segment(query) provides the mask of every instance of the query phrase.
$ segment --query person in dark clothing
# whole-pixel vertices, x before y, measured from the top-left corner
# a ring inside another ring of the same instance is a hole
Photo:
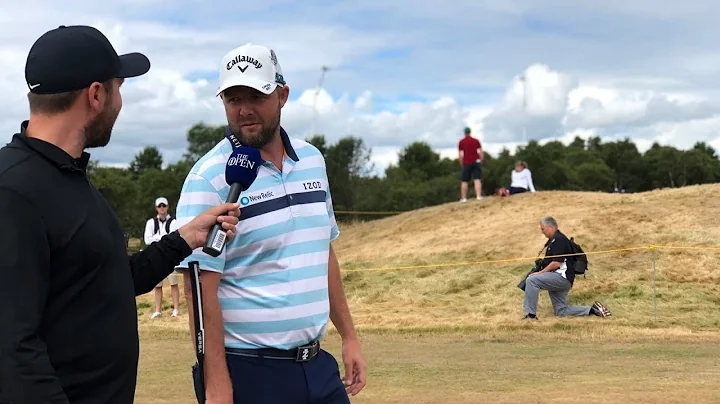
[[[0,150],[0,325],[0,404],[130,404],[134,401],[139,350],[136,296],[150,291],[195,249],[203,245],[213,224],[220,223],[232,238],[239,215],[239,205],[227,203],[211,208],[139,253],[128,257],[123,229],[108,203],[88,179],[86,171],[90,156],[84,149],[105,146],[122,105],[119,88],[124,78],[143,75],[151,66],[145,56],[138,54],[118,56],[103,34],[91,27],[60,27],[47,33],[33,45],[25,67],[29,89],[30,119],[23,122],[11,142]]]
[[[540,264],[540,271],[529,274],[525,284],[524,310],[526,314],[523,320],[537,320],[537,306],[540,290],[547,290],[552,303],[555,316],[587,316],[591,314],[603,317],[607,317],[611,315],[608,309],[598,301],[591,306],[568,306],[567,297],[575,279],[575,274],[571,266],[568,266],[568,255],[574,253],[569,239],[558,229],[558,225],[555,219],[551,217],[545,217],[540,220],[540,230],[548,239],[546,246],[545,257]]]

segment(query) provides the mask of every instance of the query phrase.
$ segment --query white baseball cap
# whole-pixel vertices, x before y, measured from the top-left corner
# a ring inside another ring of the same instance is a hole
[[[153,206],[157,207],[158,206],[162,203],[169,206],[168,200],[164,197],[158,197],[155,201],[155,205]]]
[[[225,90],[234,86],[247,86],[269,95],[279,86],[285,85],[285,81],[275,53],[272,49],[262,46],[248,43],[226,53],[221,61],[220,70],[219,86],[216,96],[220,95]]]

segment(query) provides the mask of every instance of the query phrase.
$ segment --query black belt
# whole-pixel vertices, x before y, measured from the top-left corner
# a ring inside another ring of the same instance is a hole
[[[297,362],[308,362],[320,353],[320,341],[315,341],[307,345],[287,350],[271,348],[248,349],[234,348],[226,348],[226,353],[232,355],[272,359],[289,360],[294,360]]]

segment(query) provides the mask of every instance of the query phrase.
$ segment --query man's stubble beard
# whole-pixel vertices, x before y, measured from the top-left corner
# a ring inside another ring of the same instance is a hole
[[[243,132],[241,127],[230,123],[229,124],[233,132],[238,138],[241,144],[244,145],[259,149],[267,145],[273,140],[280,125],[281,111],[280,106],[278,102],[278,111],[275,118],[266,125],[263,122],[263,127],[258,135],[249,135]]]
[[[110,141],[112,130],[120,111],[114,111],[107,105],[112,105],[112,100],[108,98],[106,102],[106,107],[102,113],[86,124],[84,129],[85,141],[85,148],[94,148],[106,146]]]

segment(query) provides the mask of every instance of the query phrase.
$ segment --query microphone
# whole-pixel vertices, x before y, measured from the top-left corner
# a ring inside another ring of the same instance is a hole
[[[246,146],[241,146],[234,150],[228,160],[226,165],[225,176],[226,183],[230,185],[230,190],[226,202],[231,203],[235,203],[239,198],[241,192],[249,188],[256,179],[262,160],[258,149]],[[226,242],[227,234],[222,228],[220,223],[216,223],[210,231],[205,245],[201,251],[213,257],[217,257],[222,251]]]

